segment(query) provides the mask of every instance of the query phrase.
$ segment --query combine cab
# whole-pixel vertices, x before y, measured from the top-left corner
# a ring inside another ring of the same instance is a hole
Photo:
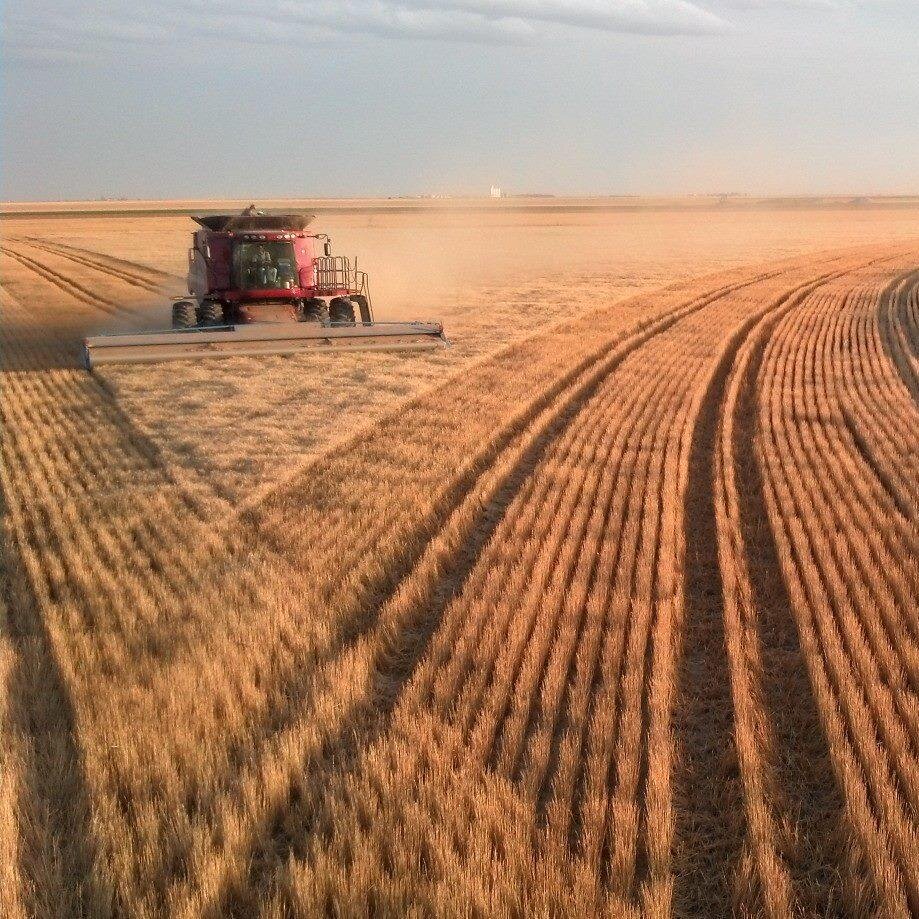
[[[386,350],[441,347],[447,344],[441,324],[430,322],[375,322],[366,274],[344,257],[332,255],[329,237],[306,232],[313,218],[305,215],[266,215],[250,207],[241,214],[194,217],[199,226],[189,251],[188,296],[173,303],[171,329],[158,332],[96,336],[84,340],[84,361],[88,369],[103,363],[127,363],[252,354],[283,354],[315,349],[367,349]]]

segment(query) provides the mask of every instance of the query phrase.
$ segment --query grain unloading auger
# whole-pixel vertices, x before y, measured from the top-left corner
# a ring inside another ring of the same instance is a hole
[[[410,350],[447,346],[442,325],[436,322],[375,322],[366,273],[352,266],[348,258],[332,255],[328,236],[306,232],[313,218],[306,215],[266,215],[250,207],[241,214],[194,217],[199,226],[189,253],[188,288],[190,296],[173,302],[171,330],[93,336],[84,340],[84,363],[88,369],[107,363],[133,363],[241,355],[272,355],[318,350]]]

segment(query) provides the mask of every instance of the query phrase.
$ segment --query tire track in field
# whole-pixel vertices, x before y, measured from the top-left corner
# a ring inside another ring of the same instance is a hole
[[[692,423],[692,441],[684,513],[687,553],[679,706],[673,727],[684,758],[680,768],[680,788],[684,798],[678,811],[682,856],[676,892],[676,908],[679,915],[729,914],[739,900],[731,875],[740,862],[747,828],[743,815],[743,770],[739,768],[735,733],[736,699],[732,697],[731,663],[725,647],[725,591],[718,547],[722,536],[716,511],[715,462],[718,429],[723,425],[722,412],[734,410],[730,403],[725,407],[726,389],[735,364],[750,337],[761,336],[779,317],[798,306],[824,284],[849,274],[858,266],[852,265],[807,280],[753,313],[729,336],[706,384],[700,408]],[[764,906],[753,901],[746,908],[755,912]]]
[[[133,311],[112,300],[93,291],[40,261],[7,246],[0,246],[0,252],[12,258],[70,296],[79,301],[114,316],[121,315],[133,315]]]
[[[153,293],[161,293],[165,283],[182,280],[176,276],[152,267],[107,256],[101,253],[53,242],[36,237],[24,237],[20,238],[9,238],[9,242],[17,242],[42,251],[62,257],[77,264],[87,267]]]
[[[839,843],[841,803],[834,785],[826,783],[829,753],[819,742],[822,732],[782,581],[778,557],[770,530],[761,524],[766,517],[758,468],[753,453],[753,421],[757,410],[755,384],[768,338],[780,318],[812,297],[819,288],[815,285],[803,299],[798,295],[755,319],[756,324],[736,351],[729,376],[721,385],[723,409],[712,445],[715,449],[714,494],[722,603],[730,686],[721,705],[733,710],[738,794],[742,792],[745,805],[737,809],[747,820],[745,850],[734,886],[748,909],[780,917],[799,908],[824,915],[839,909],[842,900],[838,882],[846,868]],[[709,885],[692,885],[688,911],[699,911]],[[732,891],[728,877],[723,880],[721,909],[727,909]],[[718,751],[712,751],[700,772],[704,775],[717,767]],[[733,860],[739,856],[741,826],[736,826]],[[789,692],[797,700],[793,711],[786,705]],[[809,803],[793,817],[794,802]],[[723,853],[711,861],[729,864]],[[718,792],[716,781],[710,785],[713,800]],[[787,866],[779,853],[791,853]],[[838,279],[826,277],[821,286]]]

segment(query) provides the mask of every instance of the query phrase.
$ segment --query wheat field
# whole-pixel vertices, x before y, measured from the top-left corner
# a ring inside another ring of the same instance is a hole
[[[81,370],[79,338],[98,329],[157,327],[178,291],[188,221],[177,216],[7,216],[0,248],[2,495],[0,678],[0,913],[5,916],[901,916],[919,915],[919,251],[915,211],[587,214],[393,214],[368,206],[366,213],[327,215],[337,239],[362,250],[377,283],[377,314],[443,318],[454,348],[424,355],[320,355]]]

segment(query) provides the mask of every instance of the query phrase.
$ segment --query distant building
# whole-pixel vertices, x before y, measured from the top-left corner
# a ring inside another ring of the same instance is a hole
[[[502,198],[503,196],[501,187],[496,186],[492,186],[490,190],[490,198]]]

